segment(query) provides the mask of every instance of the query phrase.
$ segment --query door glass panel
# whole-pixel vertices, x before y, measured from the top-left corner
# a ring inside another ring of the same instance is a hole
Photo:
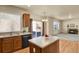
[[[33,37],[38,37],[42,35],[42,22],[38,21],[32,21],[32,37],[35,38]]]

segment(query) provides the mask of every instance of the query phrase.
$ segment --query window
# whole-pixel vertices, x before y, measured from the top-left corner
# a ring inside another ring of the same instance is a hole
[[[60,29],[59,26],[59,21],[55,21],[54,20],[53,25],[54,30],[59,30]]]
[[[21,22],[20,15],[17,15],[5,13],[0,13],[0,32],[10,32],[17,31],[21,31]]]
[[[60,30],[60,22],[58,21],[54,21],[53,24],[53,34],[58,34]]]

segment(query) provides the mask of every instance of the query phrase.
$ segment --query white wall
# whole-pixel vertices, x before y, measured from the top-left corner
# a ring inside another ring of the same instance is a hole
[[[49,29],[48,27],[49,31],[49,35],[55,35],[59,33],[60,33],[61,25],[61,21],[54,19],[50,19],[49,22]],[[59,22],[60,29],[55,31],[53,26],[53,22],[55,21]]]
[[[63,33],[67,33],[67,24],[73,24],[78,25],[78,28],[76,29],[79,29],[79,19],[74,19],[72,20],[66,20],[62,21],[62,29]]]
[[[0,32],[10,32],[17,31],[21,31],[21,22],[20,15],[8,14],[9,13],[0,12]]]
[[[49,29],[48,27],[49,31],[49,35],[54,35],[56,32],[57,34],[62,32],[63,33],[67,33],[67,25],[69,24],[73,24],[78,25],[78,28],[77,28],[79,31],[79,19],[68,20],[60,21],[59,20],[60,24],[60,30],[59,31],[55,31],[54,33],[53,28],[53,21],[55,21],[55,19],[50,19],[48,23],[49,23]],[[75,26],[74,28],[76,28]]]
[[[6,6],[8,5],[4,6],[6,5],[2,6],[1,4],[0,9],[0,32],[5,32],[18,31],[22,31],[22,25],[23,27],[22,22],[22,14],[24,13],[28,13],[26,10],[12,6]],[[12,24],[13,24],[13,27],[11,30],[10,26],[11,28],[12,26],[9,25]]]
[[[53,27],[53,19],[49,19],[48,24],[49,22],[49,35],[53,35],[53,29],[52,31]]]

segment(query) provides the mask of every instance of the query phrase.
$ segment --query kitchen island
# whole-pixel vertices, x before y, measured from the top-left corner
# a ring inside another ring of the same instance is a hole
[[[68,34],[58,34],[60,35],[53,36],[47,37],[49,38],[42,37],[36,38],[29,40],[30,44],[30,53],[78,53],[79,51],[79,36],[78,35]]]
[[[32,34],[29,32],[25,33],[12,33],[10,34],[6,33],[8,34],[4,33],[3,35],[0,35],[0,52],[2,53],[13,52],[17,50],[22,49],[22,36],[25,35]]]

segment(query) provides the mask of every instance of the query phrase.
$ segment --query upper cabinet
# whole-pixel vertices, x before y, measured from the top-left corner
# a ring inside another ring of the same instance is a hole
[[[30,25],[30,14],[25,14],[24,12],[23,17],[23,27],[26,27]]]
[[[30,14],[28,14],[24,13],[23,16],[23,25],[24,29],[26,27],[28,27],[28,29],[31,33],[31,25],[32,21],[31,23],[32,20],[30,18]]]

